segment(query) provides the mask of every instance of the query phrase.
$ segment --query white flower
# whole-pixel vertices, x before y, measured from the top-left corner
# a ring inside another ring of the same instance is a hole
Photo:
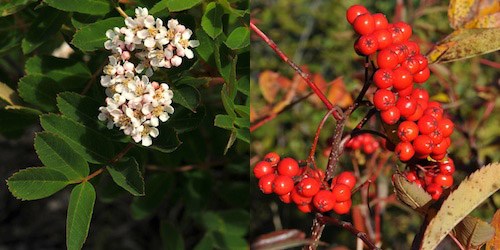
[[[176,46],[177,54],[178,56],[182,57],[186,56],[188,59],[192,59],[194,56],[194,54],[190,47],[193,48],[199,46],[199,41],[197,40],[189,40],[193,32],[189,29],[185,29],[185,31],[181,33],[177,33],[174,39],[174,45]]]

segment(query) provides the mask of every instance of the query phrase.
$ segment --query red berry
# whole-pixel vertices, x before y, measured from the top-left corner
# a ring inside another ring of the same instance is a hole
[[[360,5],[351,5],[353,6],[349,7],[346,13],[346,18],[350,24],[353,24],[354,20],[359,16],[363,14],[369,13],[367,9],[364,6]]]
[[[409,182],[413,182],[417,180],[418,179],[418,175],[417,175],[416,171],[410,171],[405,174],[406,178]]]
[[[293,188],[294,190],[294,183],[291,177],[290,176],[278,175],[273,181],[273,192],[277,194],[278,195],[283,195],[288,193],[292,191]]]
[[[378,88],[382,89],[386,89],[392,87],[394,79],[393,71],[389,69],[379,69],[374,73],[373,80],[374,82]]]
[[[419,128],[420,133],[425,135],[429,134],[438,128],[438,123],[436,119],[433,116],[429,115],[423,115],[418,121],[417,123]]]
[[[413,75],[413,81],[417,83],[423,83],[427,81],[430,76],[430,71],[427,67],[422,70],[418,71],[417,73]]]
[[[437,102],[430,102],[429,101],[428,106],[426,110],[425,108],[424,115],[429,115],[433,116],[436,120],[440,121],[442,119],[444,111]],[[436,104],[439,105],[439,106],[435,106]]]
[[[297,188],[294,188],[291,192],[291,198],[292,200],[295,204],[300,205],[308,204],[312,201],[312,197],[307,197],[303,196],[298,193]]]
[[[435,144],[432,152],[433,154],[438,155],[445,154],[447,152],[448,146],[446,141],[444,140],[443,140],[439,143]]]
[[[417,103],[415,100],[408,96],[404,97],[402,97],[398,99],[395,106],[399,109],[401,116],[406,117],[410,116],[415,113],[415,112],[417,108]]]
[[[367,13],[360,15],[354,20],[353,25],[355,32],[361,35],[365,35],[373,33],[375,30],[375,22],[371,14]]]
[[[398,157],[401,161],[407,161],[411,159],[414,156],[415,152],[415,151],[411,143],[409,142],[401,142],[397,144],[394,151]]]
[[[291,192],[288,193],[283,195],[281,195],[279,196],[280,200],[285,203],[288,204],[291,202]]]
[[[264,160],[270,162],[272,166],[276,166],[279,162],[280,160],[280,156],[275,152],[271,152],[267,154],[266,154],[264,158]]]
[[[405,43],[408,49],[408,56],[413,56],[420,55],[420,50],[419,46],[416,42],[410,41],[406,41]]]
[[[355,49],[358,54],[366,56],[366,55],[370,55],[376,52],[378,48],[378,42],[377,37],[371,34],[361,36],[356,42],[355,45]]]
[[[297,207],[301,212],[305,213],[309,213],[311,212],[313,208],[311,204],[309,203],[301,205],[297,205]]]
[[[412,121],[416,121],[420,119],[422,117],[423,113],[423,107],[422,109],[420,102],[419,104],[417,100],[417,109],[416,107],[415,113],[410,116],[406,117],[407,120]]]
[[[426,187],[426,191],[432,196],[432,199],[437,200],[439,199],[443,191],[441,187],[439,185],[432,183]]]
[[[404,121],[399,125],[398,130],[398,137],[399,137],[401,141],[412,141],[418,136],[419,132],[419,131],[418,127],[416,123],[411,121]]]
[[[259,179],[264,176],[268,174],[274,173],[274,169],[270,163],[266,161],[259,161],[255,166],[253,170],[254,176]]]
[[[313,201],[312,201],[315,208],[320,212],[327,212],[333,209],[333,207],[335,203],[335,198],[331,191],[325,190],[321,190],[314,196]]]
[[[403,43],[398,44],[393,40],[394,45],[389,48],[392,52],[396,54],[398,59],[398,63],[402,63],[406,58],[408,55],[408,47]],[[394,40],[394,37],[393,38]]]
[[[356,184],[356,178],[354,174],[352,172],[344,171],[345,172],[341,172],[336,178],[337,178],[335,184],[343,184],[353,189]],[[333,185],[333,182],[332,183]]]
[[[295,159],[291,158],[283,158],[278,164],[277,170],[280,175],[289,176],[293,177],[294,176],[298,175],[300,170],[298,163]]]
[[[431,153],[434,147],[434,144],[432,140],[429,136],[425,135],[418,135],[413,142],[413,146],[415,150],[416,153],[422,155],[422,156],[427,155]]]
[[[427,91],[425,89],[417,88],[416,90],[415,88],[411,95],[412,98],[416,100],[420,103],[420,102],[424,103],[423,102],[427,103],[429,99],[429,95]]]
[[[411,73],[407,70],[401,67],[399,67],[394,70],[394,82],[393,86],[398,90],[401,90],[407,88],[412,85],[412,77]]]
[[[446,154],[437,154],[431,153],[430,157],[435,160],[438,161],[444,159],[446,156]]]
[[[340,202],[336,202],[333,207],[333,211],[338,214],[347,214],[350,210],[352,204],[352,200],[347,200],[349,201]]]
[[[441,131],[438,129],[436,129],[427,135],[433,140],[435,146],[443,141],[444,138]]]
[[[392,32],[394,43],[399,43],[403,42],[407,40],[411,37],[412,33],[412,29],[410,25],[404,22],[398,22],[393,25]]]
[[[454,126],[453,122],[449,119],[445,118],[447,119],[443,119],[438,122],[438,127],[442,132],[443,137],[449,137],[453,132]]]
[[[371,144],[364,144],[363,147],[363,152],[366,154],[371,154],[377,149]]]
[[[388,49],[383,49],[378,53],[377,58],[377,64],[379,68],[384,69],[394,69],[398,64],[398,56],[392,50]]]
[[[315,171],[314,169],[313,176],[313,177],[320,181],[325,179],[325,172],[321,169],[316,169]]]
[[[276,175],[273,173],[271,173],[260,178],[259,180],[259,184],[258,184],[261,191],[265,194],[271,194],[273,191],[273,182],[277,175]]]
[[[337,202],[339,202],[346,201],[351,199],[351,189],[349,186],[342,184],[338,184],[333,187],[332,192]]]
[[[303,178],[297,185],[297,192],[303,196],[308,197],[312,197],[320,190],[321,184],[316,178]]]
[[[439,174],[434,177],[433,182],[442,187],[447,188],[453,185],[453,178],[451,175]]]
[[[380,49],[384,49],[392,45],[392,36],[390,32],[389,31],[385,29],[380,29],[382,30],[376,30],[372,35],[376,37],[378,44],[378,48]]]
[[[388,25],[388,21],[385,15],[381,13],[376,13],[372,15],[372,16],[374,20],[375,28],[375,30],[383,30],[387,29]]]
[[[401,90],[397,90],[398,95],[399,97],[403,97],[411,95],[411,94],[413,91],[413,84],[410,84],[410,86],[406,88]]]
[[[374,105],[377,109],[382,111],[387,110],[391,107],[394,107],[396,98],[394,94],[390,91],[385,89],[380,89],[376,91],[374,95],[373,100]]]
[[[412,74],[415,74],[420,71],[419,67],[420,67],[419,61],[414,57],[413,56],[409,56],[402,62],[401,66],[407,70]]]
[[[450,159],[452,158],[449,158],[443,161],[438,164],[439,165],[440,173],[447,175],[452,175],[455,171],[455,167],[454,162]]]
[[[395,124],[399,121],[400,117],[400,111],[397,107],[393,106],[386,110],[381,112],[380,114],[382,121],[386,123],[387,124],[391,125]]]
[[[428,60],[427,59],[424,55],[417,53],[416,53],[414,57],[415,57],[415,58],[419,63],[419,71],[421,71],[427,68],[428,64]]]

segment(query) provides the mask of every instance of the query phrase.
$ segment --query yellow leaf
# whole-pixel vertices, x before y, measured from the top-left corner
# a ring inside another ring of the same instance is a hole
[[[471,19],[475,12],[474,10],[477,9],[478,3],[480,1],[472,0],[451,0],[449,5],[448,12],[448,16],[450,25],[453,29],[457,29],[463,26],[467,21]]]
[[[395,188],[395,193],[399,200],[413,209],[422,213],[425,213],[428,209],[431,204],[432,206],[432,198],[423,188],[419,187],[416,183],[411,183],[402,175],[398,173],[393,175],[393,184]]]
[[[500,27],[500,12],[496,13],[477,17],[468,22],[465,26],[465,28],[469,29],[476,28],[493,28]]]
[[[496,250],[500,249],[500,209],[498,209],[495,213],[491,222],[491,224],[494,228],[495,229],[495,233],[492,239],[489,240],[486,245],[486,250]]]
[[[473,173],[459,185],[457,189],[452,192],[444,202],[434,218],[430,222],[426,229],[422,242],[422,250],[427,250],[435,249],[438,244],[446,237],[457,224],[485,200],[500,188],[500,180],[499,176],[500,170],[500,163],[494,163],[483,167]]]
[[[443,93],[439,93],[431,97],[431,100],[443,103],[447,103],[450,102],[449,96],[447,94]]]
[[[439,43],[428,54],[428,58],[430,63],[455,61],[472,57],[492,52],[500,49],[500,28],[485,28],[483,29],[464,29],[458,30],[452,33]]]
[[[20,103],[19,97],[16,92],[7,85],[1,82],[0,83],[0,100],[2,100],[6,102],[11,105],[15,105]]]

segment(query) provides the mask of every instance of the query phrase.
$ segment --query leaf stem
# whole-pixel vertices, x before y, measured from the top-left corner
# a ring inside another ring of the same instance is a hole
[[[286,63],[296,71],[304,80],[308,85],[320,99],[329,111],[334,108],[334,106],[321,91],[317,85],[310,79],[309,75],[304,72],[290,59],[289,59],[287,55],[283,53],[273,40],[272,40],[264,33],[251,21],[250,24],[250,28],[280,57],[280,59]],[[332,113],[336,120],[342,119],[342,117],[337,111]]]
[[[117,154],[109,161],[109,164],[112,164],[118,161],[122,158],[123,158],[126,153],[135,146],[134,145],[134,144],[130,142]],[[95,171],[91,174],[83,179],[81,182],[86,182],[102,173],[106,167],[107,166],[104,166]]]
[[[367,245],[369,249],[378,250],[380,249],[367,237],[367,234],[356,229],[350,222],[342,221],[332,217],[324,216],[318,216],[317,218],[320,223],[325,224],[331,224],[342,228],[345,229],[355,236],[360,239]]]
[[[122,8],[118,5],[116,5],[115,8],[123,18],[127,18],[129,17]]]
[[[318,126],[315,135],[315,137],[311,146],[311,147],[308,158],[309,161],[315,161],[314,157],[317,145],[319,139],[320,133],[324,125],[324,124],[328,118],[332,113],[332,112],[336,111],[340,113],[342,113],[342,109],[341,111],[338,107],[334,107],[334,108],[328,111],[324,116]]]

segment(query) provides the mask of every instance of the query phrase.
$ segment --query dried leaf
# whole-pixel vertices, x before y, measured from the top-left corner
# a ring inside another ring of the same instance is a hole
[[[425,190],[414,183],[409,182],[403,175],[397,173],[393,175],[393,184],[395,188],[395,192],[399,200],[401,201],[413,209],[422,213],[425,213],[428,209],[428,208],[432,203],[432,198]]]
[[[342,108],[346,108],[351,105],[353,104],[353,99],[351,95],[347,90],[345,86],[345,84],[343,80],[343,77],[338,77],[327,85],[331,85],[327,95],[327,97],[330,101],[332,104],[340,106]]]
[[[494,228],[487,223],[477,218],[470,216],[466,216],[453,230],[456,238],[465,246],[476,248],[481,245],[483,245],[487,241],[492,238],[495,232]]]
[[[265,70],[267,71],[262,72],[259,77],[259,87],[265,100],[269,103],[274,103],[277,95],[280,89],[280,86],[277,81],[279,76],[280,76],[279,73],[274,72],[269,70]]]
[[[488,28],[499,27],[499,21],[498,12],[500,12],[500,1],[496,0],[451,0],[448,10],[448,14],[450,25],[453,29],[458,29],[463,27],[468,28]]]
[[[429,63],[446,62],[454,61],[472,57],[492,52],[500,49],[500,28],[485,28],[483,29],[463,29],[453,32],[435,46],[428,54]]]
[[[459,185],[457,189],[452,192],[444,202],[437,214],[431,221],[426,229],[422,242],[421,250],[430,249],[434,249],[459,222],[486,199],[500,188],[500,178],[497,177],[500,172],[500,163],[493,163],[481,168],[472,174]]]
[[[449,5],[448,12],[448,16],[450,25],[453,29],[457,29],[463,26],[468,20],[472,19],[478,7],[478,1],[474,0],[451,0]]]
[[[486,246],[486,250],[493,250],[500,249],[500,209],[498,209],[495,213],[491,222],[491,224],[494,228],[495,229],[495,233],[493,237],[487,242]]]
[[[20,103],[20,101],[19,97],[16,92],[7,85],[4,83],[0,82],[0,100],[5,102],[11,105],[15,105]]]

